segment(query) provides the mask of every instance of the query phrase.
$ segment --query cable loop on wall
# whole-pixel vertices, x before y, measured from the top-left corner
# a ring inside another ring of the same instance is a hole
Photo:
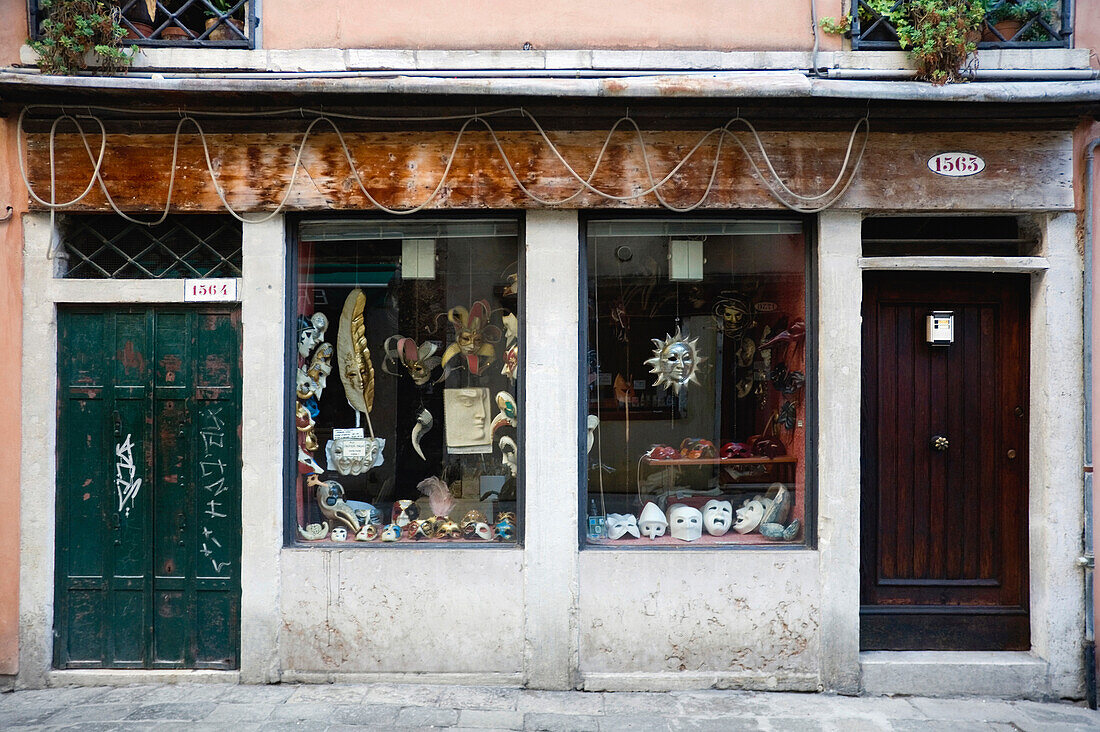
[[[533,202],[548,207],[564,206],[586,192],[614,202],[631,202],[652,194],[662,207],[675,212],[690,212],[703,205],[715,186],[727,138],[733,141],[746,157],[753,172],[780,204],[799,213],[815,213],[828,208],[844,195],[854,179],[866,149],[869,132],[869,118],[865,115],[853,125],[842,165],[831,185],[819,194],[801,194],[790,188],[778,173],[756,128],[739,113],[723,125],[704,132],[666,175],[656,179],[643,131],[629,115],[617,119],[610,128],[589,174],[583,177],[562,153],[537,118],[521,106],[467,114],[417,117],[392,117],[349,114],[300,107],[254,112],[203,111],[202,117],[269,117],[296,113],[304,119],[312,116],[298,144],[289,178],[274,211],[255,217],[245,217],[231,205],[215,170],[206,131],[194,114],[181,110],[136,110],[107,107],[85,107],[83,113],[63,108],[51,124],[49,136],[50,201],[35,192],[28,177],[23,140],[25,119],[30,110],[59,108],[46,105],[29,105],[21,110],[17,126],[20,174],[32,200],[51,211],[51,220],[56,211],[80,204],[98,184],[110,208],[127,221],[153,227],[165,221],[171,208],[176,179],[180,140],[185,126],[193,127],[201,142],[207,171],[217,196],[228,213],[243,223],[260,223],[278,216],[285,208],[300,173],[304,151],[315,128],[322,123],[334,132],[359,191],[371,206],[392,215],[416,214],[433,204],[446,185],[464,135],[473,124],[485,128],[514,184]],[[424,201],[412,207],[394,208],[381,203],[368,189],[359,172],[356,161],[336,120],[383,122],[422,122],[461,121],[437,184]],[[138,220],[123,212],[113,198],[101,173],[108,145],[106,126],[96,113],[179,114],[174,134],[166,200],[159,216],[151,221]],[[522,181],[498,136],[491,118],[516,114],[529,122],[552,154],[577,184],[576,189],[562,198],[553,199],[538,195]],[[614,135],[624,126],[632,128],[642,157],[648,186],[631,194],[619,195],[593,185]],[[70,121],[76,128],[93,169],[89,182],[81,194],[65,202],[56,202],[56,137],[59,124]],[[681,207],[667,200],[662,190],[689,163],[708,140],[718,137],[705,189],[695,202]],[[734,128],[738,124],[750,133],[752,144],[763,163],[763,169]],[[98,126],[99,150],[94,152],[82,120]],[[856,138],[862,126],[864,133],[855,155]]]

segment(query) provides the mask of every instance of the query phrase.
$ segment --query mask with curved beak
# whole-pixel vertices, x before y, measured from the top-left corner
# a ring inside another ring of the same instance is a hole
[[[358,533],[362,527],[353,510],[344,499],[345,490],[341,484],[335,481],[322,481],[311,475],[307,480],[308,484],[314,487],[316,492],[316,500],[322,514],[329,520],[334,522],[338,521],[344,524],[354,533]]]

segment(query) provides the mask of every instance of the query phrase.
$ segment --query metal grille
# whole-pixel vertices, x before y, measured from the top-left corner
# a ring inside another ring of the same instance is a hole
[[[1073,0],[970,0],[974,2],[984,2],[986,10],[981,39],[977,44],[979,49],[1010,48],[1069,48],[1073,32]],[[891,18],[903,12],[908,0],[857,0],[852,4],[851,27],[852,49],[857,50],[895,50],[899,48],[898,36]]]
[[[245,0],[118,0],[114,3],[120,10],[119,24],[128,32],[124,43],[147,47],[180,47],[253,48],[258,20],[255,11],[255,3]],[[31,24],[37,39],[37,29],[48,13],[39,7],[39,0],[28,0]]]
[[[61,251],[63,277],[73,279],[150,279],[236,277],[241,275],[241,253],[242,231],[241,224],[231,217],[222,215],[172,215],[161,225],[150,227],[133,224],[118,216],[94,216],[69,217],[62,228]]]

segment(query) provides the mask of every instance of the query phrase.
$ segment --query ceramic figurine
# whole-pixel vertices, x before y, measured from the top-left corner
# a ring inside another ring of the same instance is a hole
[[[668,509],[669,534],[674,538],[686,541],[694,541],[700,538],[702,533],[702,515],[699,510],[684,504],[675,504]]]
[[[648,502],[643,508],[638,520],[639,530],[646,536],[652,540],[664,535],[668,527],[668,522],[663,511],[654,503]]]
[[[338,521],[346,525],[352,532],[357,533],[361,527],[360,523],[353,510],[344,500],[345,491],[342,485],[335,481],[321,481],[312,475],[306,482],[315,488],[317,503],[323,515],[328,519],[334,522]]]
[[[446,443],[448,447],[456,448],[482,446],[491,446],[491,436],[489,430],[489,389],[482,387],[450,388],[444,390],[444,416]]]
[[[445,371],[438,381],[443,381],[452,369],[448,363],[458,356],[463,361],[471,374],[478,375],[481,371],[495,360],[496,352],[494,345],[501,339],[501,329],[488,323],[491,311],[488,301],[480,300],[473,303],[469,310],[463,307],[455,307],[448,311],[447,316],[454,328],[456,340],[446,348],[441,360]]]
[[[712,499],[707,501],[703,508],[703,522],[707,533],[713,536],[720,536],[726,534],[732,526],[733,518],[733,510],[731,501]]]
[[[442,359],[434,355],[438,348],[437,344],[427,341],[419,345],[412,339],[399,335],[394,335],[386,340],[383,347],[385,354],[382,367],[383,371],[394,376],[399,375],[398,367],[399,363],[409,375],[417,386],[422,386],[428,383],[434,368],[440,365]]]
[[[371,362],[364,321],[364,311],[366,304],[366,297],[361,289],[355,287],[347,297],[341,315],[337,334],[336,351],[340,375],[344,386],[345,396],[351,407],[362,414],[369,414],[373,406],[375,386],[374,381],[374,370]]]
[[[636,517],[632,514],[625,514],[609,513],[606,517],[606,522],[607,538],[613,540],[631,536],[635,538],[640,538],[640,533]]]
[[[759,527],[764,511],[763,504],[758,500],[746,500],[741,507],[734,511],[737,517],[732,527],[737,533],[744,534],[750,533]]]
[[[359,532],[356,533],[354,537],[356,541],[373,541],[379,536],[379,530],[377,525],[372,523],[367,523],[362,526]]]
[[[411,434],[411,442],[416,453],[421,459],[427,461],[421,446],[421,440],[424,434],[431,430],[434,420],[430,412],[425,408],[421,408],[417,416],[416,423],[412,429]]]
[[[403,527],[418,518],[420,514],[420,509],[414,501],[408,499],[396,501],[392,507],[392,524]]]
[[[317,541],[325,538],[329,533],[329,524],[327,521],[320,524],[316,523],[308,524],[304,530],[299,524],[297,528],[300,537],[306,541]]]
[[[678,395],[680,390],[691,383],[699,384],[697,377],[699,367],[705,359],[697,351],[697,338],[688,340],[689,336],[678,328],[675,335],[667,335],[663,342],[659,339],[652,339],[654,346],[653,357],[645,361],[656,379],[653,385],[657,387],[671,388]]]
[[[401,527],[394,524],[388,524],[383,527],[381,534],[381,540],[384,542],[396,542],[401,538],[402,532]]]
[[[331,532],[331,541],[344,542],[347,540],[348,532],[346,528],[341,526],[333,528]]]

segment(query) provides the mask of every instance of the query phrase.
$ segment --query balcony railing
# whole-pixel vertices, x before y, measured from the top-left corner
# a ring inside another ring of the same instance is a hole
[[[253,48],[257,21],[254,3],[244,0],[109,0],[108,4],[119,10],[119,23],[127,32],[126,43],[146,47],[180,47]],[[29,0],[29,20],[36,39],[41,22],[49,12],[39,7],[39,0]]]
[[[986,13],[978,49],[1011,48],[1062,48],[1070,46],[1073,30],[1073,0],[971,0],[983,3]],[[897,32],[891,18],[903,12],[908,0],[854,0],[852,4],[851,35],[853,50],[895,50],[899,48]]]

